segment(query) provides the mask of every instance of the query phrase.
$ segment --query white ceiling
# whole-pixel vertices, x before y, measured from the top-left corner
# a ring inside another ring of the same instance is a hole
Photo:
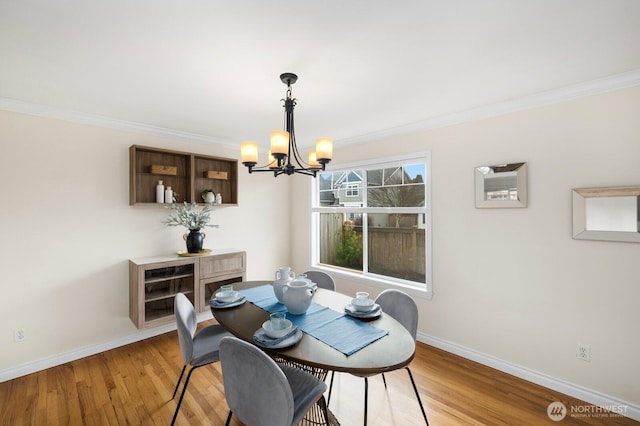
[[[297,98],[296,131],[299,144],[307,146],[318,136],[332,136],[337,143],[361,140],[386,132],[398,132],[458,113],[508,102],[575,85],[631,73],[635,85],[640,73],[640,0],[629,0],[257,0],[0,0],[0,99],[3,105],[34,105],[58,111],[74,112],[198,135],[204,139],[234,144],[249,139],[267,144],[269,130],[282,127],[282,102],[286,88],[278,78],[283,71],[299,74],[292,94]]]

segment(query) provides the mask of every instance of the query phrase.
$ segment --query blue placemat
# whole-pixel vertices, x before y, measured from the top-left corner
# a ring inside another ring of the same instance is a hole
[[[288,319],[306,333],[318,339],[346,355],[350,355],[388,334],[386,331],[347,316],[343,313],[335,311],[323,305],[313,302],[305,314],[301,315],[290,315],[283,304],[279,303],[273,292],[273,287],[269,284],[240,291],[252,303],[270,313],[277,312],[286,312]]]

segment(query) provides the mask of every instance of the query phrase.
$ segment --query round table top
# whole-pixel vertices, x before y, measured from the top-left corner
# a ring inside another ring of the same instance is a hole
[[[266,351],[287,360],[321,369],[347,372],[357,375],[365,375],[376,374],[401,368],[409,364],[415,355],[415,341],[409,332],[398,321],[383,312],[379,318],[367,322],[376,327],[388,331],[387,335],[349,356],[342,353],[319,340],[305,333],[300,341],[292,347],[280,349],[262,348]],[[253,343],[253,335],[269,317],[269,313],[248,301],[234,308],[216,309],[212,308],[212,312],[217,321],[238,338]],[[344,312],[344,307],[351,302],[352,296],[318,288],[313,301],[340,312]],[[235,291],[267,284],[272,284],[272,281],[250,281],[234,284]]]

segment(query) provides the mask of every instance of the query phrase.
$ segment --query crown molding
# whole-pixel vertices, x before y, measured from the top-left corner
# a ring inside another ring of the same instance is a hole
[[[513,112],[540,107],[640,85],[640,68],[630,71],[582,83],[542,92],[532,95],[482,106],[439,116],[379,131],[338,140],[342,144],[354,144],[459,124],[497,116]],[[41,105],[13,99],[0,97],[0,109],[37,116],[114,129],[167,137],[172,137],[194,141],[237,147],[237,143],[213,137],[145,124],[133,122]]]
[[[572,100],[640,85],[640,68],[631,71],[543,92],[515,99],[499,102],[449,114],[443,115],[412,123],[354,137],[341,139],[340,144],[355,144],[402,135],[455,125],[498,116],[514,112],[565,102]]]
[[[77,111],[58,108],[7,98],[0,97],[0,110],[4,110],[36,116],[95,126],[112,129],[165,137],[173,137],[192,141],[219,144],[237,148],[237,143],[233,143],[222,139],[171,129],[145,124],[116,119],[98,115],[89,114]]]

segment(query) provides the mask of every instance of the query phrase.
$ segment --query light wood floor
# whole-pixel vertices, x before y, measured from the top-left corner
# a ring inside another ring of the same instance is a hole
[[[177,334],[172,332],[0,384],[0,425],[169,425],[176,405],[171,396],[182,365]],[[547,406],[554,401],[561,401],[568,407],[589,405],[580,401],[423,344],[418,342],[416,356],[411,366],[431,425],[538,425],[545,424],[568,425],[640,425],[631,419],[616,417],[566,417],[560,422],[552,422],[547,415]],[[380,376],[369,379],[369,425],[421,425],[423,421],[406,370],[386,373],[388,388],[385,392]],[[178,417],[178,425],[223,425],[228,411],[224,396],[220,364],[216,364],[195,370]],[[343,426],[363,424],[363,379],[344,374],[336,374],[330,408]]]

